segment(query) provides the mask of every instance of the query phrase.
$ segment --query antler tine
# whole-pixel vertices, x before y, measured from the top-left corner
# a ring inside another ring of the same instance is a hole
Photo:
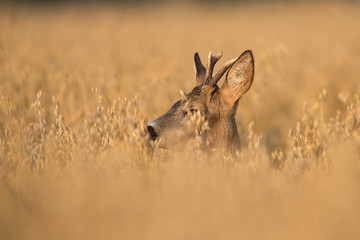
[[[219,70],[217,74],[213,77],[209,83],[209,85],[214,85],[220,80],[223,75],[227,70],[230,67],[235,63],[238,58],[235,58],[231,60],[223,64],[223,65]]]
[[[208,57],[208,60],[206,70],[205,81],[208,82],[212,79],[212,75],[214,66],[219,59],[221,58],[223,53],[221,52],[219,52],[216,56],[212,56],[212,54],[210,50]]]

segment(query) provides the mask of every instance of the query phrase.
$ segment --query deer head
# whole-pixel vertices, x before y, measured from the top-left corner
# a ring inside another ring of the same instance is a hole
[[[200,59],[198,53],[195,53],[194,58],[196,77],[196,87],[182,99],[176,102],[167,112],[155,119],[147,123],[147,129],[150,135],[151,139],[163,138],[165,142],[171,141],[178,141],[178,136],[187,137],[192,133],[188,129],[190,116],[192,112],[199,111],[205,118],[208,122],[209,129],[207,135],[210,141],[210,145],[214,147],[222,146],[227,147],[238,147],[240,143],[235,120],[235,116],[239,99],[248,91],[252,84],[254,73],[254,59],[251,51],[247,50],[240,56],[225,63],[213,77],[214,64],[221,58],[222,52],[215,56],[209,53],[206,69]],[[217,83],[227,71],[225,80],[221,88],[217,87]]]

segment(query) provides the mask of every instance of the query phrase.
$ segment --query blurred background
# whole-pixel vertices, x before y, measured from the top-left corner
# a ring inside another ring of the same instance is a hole
[[[217,0],[163,0],[118,0],[70,0],[2,0],[3,2],[12,3],[22,2],[31,4],[34,3],[50,4],[57,3],[79,3],[83,4],[90,3],[99,3],[104,4],[104,3],[127,4],[140,4],[154,3],[158,4],[177,3],[198,3],[221,4],[248,3],[246,4],[263,3],[265,2],[270,3],[279,2],[283,3],[300,2],[328,2],[326,3],[333,2],[358,2],[358,0],[344,0],[346,1],[336,0],[327,1],[323,0],[316,0],[312,1],[306,0],[288,0],[290,1],[282,0],[247,0],[249,1],[243,0],[225,0],[221,1]]]
[[[0,216],[0,239],[237,239],[241,236],[246,239],[359,239],[359,209],[360,89],[360,1],[273,1],[269,0],[235,1],[198,0],[194,1],[129,1],[82,1],[0,0]],[[215,67],[215,71],[225,62],[238,56],[247,49],[252,49],[255,60],[255,75],[252,87],[240,101],[236,118],[243,148],[236,156],[229,156],[224,152],[183,151],[179,153],[156,148],[147,140],[143,122],[165,112],[182,97],[179,91],[190,92],[195,85],[193,57],[197,51],[204,63],[210,50],[214,54],[223,51],[223,56]]]

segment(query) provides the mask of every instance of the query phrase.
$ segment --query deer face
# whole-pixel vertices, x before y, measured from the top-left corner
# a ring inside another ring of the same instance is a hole
[[[235,121],[235,115],[239,99],[251,86],[253,80],[254,70],[254,62],[252,52],[248,50],[243,53],[240,57],[229,61],[224,64],[213,78],[212,74],[215,63],[222,57],[222,52],[216,56],[212,56],[210,51],[206,69],[203,65],[197,53],[195,54],[194,59],[196,74],[196,85],[194,89],[171,107],[170,110],[159,117],[147,123],[147,129],[150,135],[151,139],[163,138],[166,146],[170,142],[177,142],[187,138],[192,135],[194,129],[189,129],[190,114],[199,111],[205,118],[208,122],[209,127],[208,134],[212,146],[235,146],[239,144],[239,138]],[[217,87],[217,83],[227,70],[225,82],[221,88]]]

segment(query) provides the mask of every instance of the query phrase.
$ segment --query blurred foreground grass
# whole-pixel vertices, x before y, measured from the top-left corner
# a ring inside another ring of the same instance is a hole
[[[358,239],[360,215],[359,161],[360,149],[360,44],[360,6],[355,4],[318,4],[271,5],[192,6],[123,8],[94,6],[86,8],[64,6],[50,7],[2,6],[0,12],[0,234],[2,239],[287,239]],[[252,49],[255,57],[255,78],[253,87],[240,102],[237,117],[243,147],[234,157],[223,151],[202,152],[197,144],[185,145],[182,152],[162,150],[148,140],[144,127],[145,118],[153,118],[164,112],[180,97],[179,90],[190,91],[194,85],[193,55],[197,50],[204,60],[209,50],[225,52],[220,63],[240,55],[245,49]]]

